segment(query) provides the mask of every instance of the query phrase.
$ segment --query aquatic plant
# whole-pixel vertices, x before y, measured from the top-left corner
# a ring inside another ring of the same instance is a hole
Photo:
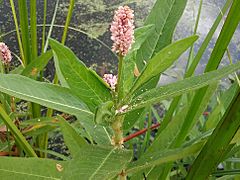
[[[231,161],[232,157],[239,157],[240,97],[240,86],[237,72],[240,68],[240,62],[217,69],[226,50],[230,61],[233,61],[227,47],[240,21],[239,0],[227,0],[195,56],[192,48],[198,39],[197,28],[203,1],[200,1],[198,15],[193,35],[189,37],[172,42],[172,37],[177,24],[185,8],[187,0],[170,1],[166,0],[157,0],[145,21],[144,26],[134,29],[133,12],[128,6],[121,6],[116,10],[110,29],[112,33],[113,51],[118,55],[118,75],[106,74],[102,77],[82,62],[65,43],[75,0],[71,0],[61,42],[50,38],[54,23],[53,19],[47,38],[45,40],[47,0],[44,0],[44,19],[42,36],[41,53],[37,50],[38,45],[36,15],[36,0],[30,1],[30,29],[28,22],[28,7],[26,1],[18,0],[20,31],[18,24],[14,2],[10,0],[20,51],[21,65],[10,71],[4,71],[0,75],[0,139],[1,143],[0,172],[1,177],[21,179],[164,179],[172,178],[187,179],[201,179],[231,176],[239,173],[237,161]],[[183,79],[159,87],[158,82],[163,73],[173,65],[189,48],[190,50],[187,68]],[[209,59],[203,74],[194,75],[195,70],[213,35],[222,19],[223,15],[227,16]],[[69,157],[47,149],[49,133],[59,128],[70,153]],[[53,82],[46,82],[43,75],[43,69],[53,57],[56,71]],[[229,88],[217,97],[215,95],[220,80],[235,72]],[[169,104],[163,118],[160,117],[155,105],[168,99]],[[5,45],[0,58],[9,62],[10,56]],[[20,102],[26,102],[27,108],[23,113],[18,110]],[[47,158],[47,154],[52,154],[61,160],[55,160]],[[133,133],[133,125],[140,125],[140,130]],[[151,130],[157,128],[157,132],[151,138]],[[211,104],[211,111],[206,112],[207,106]],[[220,162],[224,169],[220,171],[218,167]],[[144,138],[139,137],[145,133]],[[47,52],[48,42],[50,46]],[[218,103],[212,103],[216,99]]]

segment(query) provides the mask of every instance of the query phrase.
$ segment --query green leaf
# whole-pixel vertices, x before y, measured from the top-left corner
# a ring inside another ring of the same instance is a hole
[[[87,104],[89,108],[93,111],[96,107],[97,105],[101,104],[101,103],[112,99],[110,91],[105,85],[102,81],[101,81],[85,66],[83,62],[81,62],[71,50],[56,41],[51,39],[50,44],[54,52],[54,58],[57,71],[64,77],[65,81],[66,82],[60,82],[68,85],[72,92],[76,95]]]
[[[79,123],[84,127],[84,129],[90,137],[92,142],[97,143],[99,145],[111,145],[111,135],[109,134],[109,130],[107,129],[108,128],[101,125],[97,124],[96,125],[93,119],[81,118],[76,117],[79,119]]]
[[[111,147],[89,146],[88,146],[81,148],[76,158],[70,161],[68,167],[67,167],[64,175],[63,178],[68,179],[79,179],[80,176],[82,180],[83,179],[96,180],[111,179],[120,174],[123,169],[124,169],[131,159],[132,157],[132,153],[133,152],[120,149],[114,149]]]
[[[14,69],[13,70],[8,73],[10,74],[21,74],[24,69],[25,68],[21,65],[20,65]]]
[[[168,99],[191,91],[198,89],[215,82],[220,79],[237,70],[240,68],[240,64],[238,61],[238,63],[231,65],[230,65],[219,70],[217,70],[197,76],[193,77],[187,78],[183,80],[150,90],[134,98],[131,103],[130,106],[129,110],[133,110],[139,108],[144,107],[150,104],[156,103],[164,99]]]
[[[219,14],[216,19],[207,35],[198,51],[191,64],[189,69],[187,71],[185,75],[186,78],[192,76],[197,66],[200,61],[212,38],[215,33],[216,30],[223,17],[229,8],[232,2],[232,0],[227,0],[224,6],[220,11]]]
[[[132,85],[135,78],[134,75],[134,70],[136,63],[136,57],[137,51],[148,37],[153,33],[154,29],[154,25],[147,25],[149,26],[145,26],[135,29],[134,33],[135,41],[130,51],[127,55],[123,60],[122,72],[121,75],[122,75],[120,85],[121,89],[120,89],[122,94],[123,93],[122,97],[127,93],[128,93]]]
[[[0,104],[0,112],[1,118],[2,120],[5,124],[10,130],[18,144],[20,145],[27,154],[28,156],[33,157],[37,157],[36,153],[34,151],[30,145],[22,134],[16,126],[12,120],[4,110],[2,106]]]
[[[185,107],[178,112],[169,123],[165,129],[159,134],[157,138],[155,138],[153,142],[149,148],[147,150],[143,156],[144,159],[144,156],[153,153],[151,152],[156,152],[160,150],[160,151],[171,148],[173,142],[180,131],[184,121],[186,114],[186,110],[188,107],[189,106]]]
[[[162,151],[173,148],[173,143],[178,135],[180,131],[184,121],[185,117],[187,113],[186,109],[189,108],[187,107],[189,106],[185,107],[178,112],[168,124],[166,128],[158,134],[158,135],[154,140],[153,142],[143,155],[144,156],[141,156],[139,160],[145,159],[145,157],[151,155],[152,153]],[[157,166],[144,170],[146,171],[145,174],[147,174],[147,177],[150,176],[156,171],[158,172],[158,176],[162,175],[159,172],[160,169],[163,173],[164,166],[162,165],[158,166]]]
[[[188,0],[157,0],[155,4],[147,18],[144,24],[145,25],[149,25],[154,24],[155,26],[155,30],[149,38],[143,44],[139,50],[137,54],[137,64],[140,70],[145,66],[144,62],[147,61],[154,56],[155,53],[159,52],[162,48],[171,43],[172,39],[172,36],[175,29],[176,25],[180,18],[185,8],[187,1]]]
[[[187,78],[192,76],[197,66],[203,55],[217,28],[222,19],[222,17],[227,11],[232,2],[232,0],[227,0],[224,6],[220,11],[218,16],[215,21],[207,35],[198,51],[191,64],[184,77]],[[169,109],[168,110],[165,117],[164,116],[163,122],[161,125],[160,129],[159,129],[160,131],[165,128],[166,124],[169,122],[179,103],[181,99],[180,95],[179,97],[174,98]]]
[[[240,19],[240,13],[238,9],[238,4],[235,0],[229,12],[226,20],[224,24],[218,39],[216,43],[213,51],[206,67],[205,72],[208,72],[217,69],[218,66],[231,39],[237,26],[238,22]],[[191,104],[192,104],[189,110],[189,112],[186,118],[190,120],[193,119],[198,110],[200,105],[203,104],[200,102],[204,101],[204,97],[207,92],[208,92],[210,87],[207,86],[202,88],[197,91],[195,95]],[[186,131],[181,133],[182,137],[186,137],[187,133]]]
[[[57,121],[55,117],[40,117],[35,119],[25,120],[25,121],[20,123],[20,126],[23,130],[23,128],[27,128],[21,132],[25,135],[32,136],[36,136],[53,130],[59,127],[59,124],[58,119]]]
[[[18,1],[20,22],[21,29],[21,33],[23,49],[24,57],[25,59],[23,63],[25,65],[29,64],[31,61],[31,50],[30,41],[29,30],[28,19],[28,15],[27,2],[25,1]]]
[[[238,0],[234,0],[232,5],[225,22],[221,30],[221,32],[218,38],[214,48],[211,55],[204,72],[208,72],[217,69],[218,65],[219,65],[224,54],[230,42],[235,31],[239,24],[240,20],[239,2]]]
[[[140,108],[142,109],[138,109],[134,111],[132,111],[129,113],[127,113],[124,119],[123,126],[123,130],[127,132],[133,127],[135,123],[139,121],[141,119],[145,119],[146,117],[146,112],[145,108]]]
[[[138,160],[129,164],[128,168],[126,170],[127,173],[135,173],[141,170],[146,169],[155,165],[159,165],[164,163],[171,162],[196,154],[202,148],[203,144],[203,142],[199,142],[190,146],[181,148],[165,150],[166,151],[160,151],[152,153],[145,157],[144,159]]]
[[[66,144],[73,158],[75,157],[79,149],[87,145],[86,140],[82,137],[80,135],[65,119],[60,116],[58,116],[58,118],[60,121],[60,125],[62,133],[63,133],[64,141]]]
[[[146,62],[154,56],[154,52],[159,52],[163,48],[171,43],[172,39],[173,33],[180,18],[186,6],[187,0],[157,0],[149,15],[146,20],[144,24],[146,28],[153,26],[153,28],[149,29],[149,33],[146,33],[143,37],[144,42],[141,42],[141,46],[136,53],[132,54],[131,55],[135,62],[140,72],[144,67]],[[126,80],[124,80],[125,87],[124,89],[127,94],[132,86],[133,76],[128,73],[132,73],[134,67],[134,63],[128,72],[124,72],[129,78]],[[144,89],[150,89],[156,87],[159,80],[159,75],[150,81],[146,84]],[[131,125],[135,123],[131,121],[136,121],[140,118],[138,116],[134,116],[134,120],[130,117],[134,115],[127,115],[125,119],[124,123],[132,122]],[[139,110],[139,114],[144,109]],[[136,30],[136,37],[138,32]],[[138,30],[141,32],[141,29]]]
[[[5,157],[0,157],[0,178],[6,180],[10,180],[14,179],[23,180],[42,179],[55,180],[61,180],[67,163],[63,161],[56,161],[47,159],[35,158],[25,158]]]
[[[48,107],[64,112],[75,115],[78,115],[82,117],[93,117],[93,113],[91,113],[82,101],[77,97],[70,92],[69,89],[55,85],[47,83],[39,82],[23,76],[17,75],[12,75],[0,74],[0,91],[15,97],[42,105]]]
[[[230,106],[228,108],[223,117],[204,146],[202,150],[194,162],[189,173],[187,177],[187,179],[196,179],[194,178],[202,179],[206,179],[212,172],[221,161],[223,156],[225,156],[228,152],[229,148],[228,148],[238,129],[239,129],[240,123],[239,119],[240,115],[240,90],[238,87],[238,91]]]
[[[160,74],[168,68],[178,59],[180,55],[188,49],[198,38],[198,36],[192,36],[178,41],[168,46],[163,49],[158,53],[150,60],[141,74],[137,79],[134,84],[134,85],[131,90],[131,92],[133,92],[139,88],[141,86],[146,83],[152,78]]]
[[[209,115],[207,120],[205,124],[205,129],[208,130],[215,128],[217,124],[221,118],[221,112],[224,108],[224,112],[230,104],[236,93],[238,87],[238,83],[236,81],[228,90],[224,92],[220,98],[219,102],[220,102],[212,111],[210,115]]]
[[[112,101],[108,101],[104,103],[103,103],[98,107],[97,107],[94,120],[96,124],[101,124],[107,126],[111,125],[115,119],[114,116],[115,118],[115,113],[116,111],[114,107],[114,102]]]
[[[43,54],[35,59],[28,65],[27,66],[22,72],[21,75],[33,78],[33,79],[37,79],[36,78],[40,71],[42,71],[52,57],[52,51],[47,51],[47,52]]]

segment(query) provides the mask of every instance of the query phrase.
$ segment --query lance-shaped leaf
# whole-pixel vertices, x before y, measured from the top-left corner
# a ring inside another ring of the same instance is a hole
[[[75,94],[82,100],[86,103],[91,110],[94,110],[96,106],[106,101],[111,99],[111,95],[110,91],[99,77],[86,67],[84,63],[78,59],[74,53],[68,48],[58,42],[54,40],[50,40],[50,44],[54,52],[54,57],[56,68],[58,72],[58,75],[63,76],[65,82],[61,82],[68,86],[74,94]]]
[[[33,157],[37,157],[36,153],[34,151],[30,145],[26,140],[25,138],[20,131],[16,126],[12,120],[5,111],[1,105],[0,106],[0,119],[3,120],[3,121],[10,130],[14,137],[16,141],[26,153],[29,156]]]
[[[76,96],[72,94],[72,92],[68,89],[57,85],[53,85],[48,83],[39,82],[23,76],[19,75],[12,75],[0,74],[0,91],[15,97],[28,101],[32,102],[64,112],[71,114],[80,116],[85,118],[88,117],[93,117],[93,113],[89,111],[85,104]]]
[[[59,121],[60,119],[60,125],[63,135],[65,144],[66,144],[70,152],[72,157],[76,157],[75,156],[79,149],[86,145],[87,145],[87,143],[85,139],[81,136],[80,135],[75,129],[75,128],[70,125],[63,117],[59,116],[58,117]]]
[[[202,150],[194,162],[190,171],[187,177],[188,180],[193,179],[207,179],[207,178],[222,160],[222,158],[230,149],[231,145],[230,144],[238,130],[240,126],[240,89],[238,88],[236,95],[231,103],[231,104],[226,111],[223,117],[204,146]]]
[[[147,61],[154,56],[154,54],[158,52],[167,45],[171,43],[172,39],[172,36],[176,26],[185,8],[187,1],[188,0],[157,0],[155,4],[147,18],[144,24],[145,25],[147,25],[154,24],[155,26],[154,32],[152,34],[142,45],[137,54],[137,64],[141,71],[144,66],[144,62]]]
[[[123,169],[127,166],[132,157],[132,153],[133,152],[120,149],[118,149],[110,147],[90,146],[86,146],[86,147],[81,148],[78,154],[77,158],[74,159],[70,161],[68,167],[67,167],[63,178],[70,179],[79,179],[98,180],[111,179],[120,174]]]
[[[141,86],[149,81],[149,80],[158,75],[164,71],[168,68],[178,59],[180,55],[188,49],[198,38],[198,36],[193,36],[177,41],[163,49],[150,60],[149,61],[147,65],[141,74],[137,79],[134,84],[133,89],[132,87],[131,92],[133,92],[139,88]]]
[[[188,92],[195,90],[217,81],[231,73],[235,72],[236,70],[240,69],[240,62],[237,63],[232,65],[230,65],[221,69],[206,73],[205,74],[189,78],[187,78],[183,80],[160,87],[152,89],[134,98],[131,103],[129,109],[133,110],[139,108],[144,107],[150,104],[156,103],[164,99],[168,99]]]
[[[121,96],[122,97],[123,97],[128,93],[131,88],[136,75],[135,73],[134,75],[134,71],[137,71],[136,61],[136,57],[137,51],[148,37],[153,33],[154,29],[154,25],[147,25],[149,26],[145,26],[135,29],[134,33],[135,41],[126,57],[124,57],[123,63],[122,67],[121,80],[119,87],[120,87],[119,92]]]
[[[204,143],[203,141],[183,148],[170,149],[165,151],[155,152],[144,158],[140,160],[130,163],[127,169],[126,170],[127,173],[135,173],[141,170],[146,169],[155,165],[159,165],[164,163],[171,162],[187,157],[191,156],[199,152],[199,151],[202,147]]]
[[[36,78],[40,71],[42,71],[52,57],[52,51],[50,51],[52,50],[48,51],[35,59],[25,68],[24,69],[21,74],[22,75],[33,78]]]
[[[25,158],[5,157],[0,157],[0,179],[9,180],[15,179],[22,180],[42,179],[51,180],[58,180],[62,179],[63,174],[66,167],[67,162],[50,160],[49,159],[33,158]]]

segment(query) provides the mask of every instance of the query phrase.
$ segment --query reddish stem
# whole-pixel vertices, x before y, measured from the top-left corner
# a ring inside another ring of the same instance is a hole
[[[128,136],[124,138],[124,142],[126,142],[138,136],[147,132],[148,128],[144,128],[144,129],[138,131],[132,134],[131,134]],[[160,125],[160,123],[158,123],[153,125],[149,128],[152,130],[153,130],[159,127]]]

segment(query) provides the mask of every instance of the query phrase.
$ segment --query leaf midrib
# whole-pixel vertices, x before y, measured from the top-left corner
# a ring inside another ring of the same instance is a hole
[[[2,171],[12,173],[24,175],[28,176],[32,176],[37,177],[50,179],[57,180],[61,180],[61,178],[57,178],[46,176],[35,174],[27,173],[23,172],[13,171],[5,169],[0,169],[0,171]]]
[[[96,170],[89,178],[89,180],[93,180],[94,176],[98,173],[105,163],[110,156],[113,152],[115,149],[115,148],[111,150],[108,154],[103,160],[102,162]]]
[[[98,99],[99,100],[101,101],[99,102],[103,102],[100,96],[95,92],[91,86],[88,85],[91,84],[86,82],[84,78],[83,79],[72,65],[71,62],[70,64],[68,59],[68,63],[71,68],[71,70],[72,70],[76,73],[79,78],[80,76],[81,81],[89,88]],[[65,57],[63,58],[70,59],[63,53],[62,53],[60,48],[56,46],[54,47],[57,48],[60,54],[63,54],[61,55]],[[83,63],[82,65],[87,69],[85,70],[89,72],[87,68]],[[61,70],[61,65],[60,68]],[[66,81],[68,82],[67,79]]]
[[[48,102],[48,103],[60,105],[60,106],[69,108],[84,112],[85,113],[89,113],[87,114],[92,115],[94,114],[89,111],[83,109],[75,108],[77,107],[67,105],[52,101],[46,99],[44,100],[40,98],[26,94],[12,90],[8,88],[5,88],[0,85],[0,89],[10,92],[21,95],[27,97],[38,100]],[[21,98],[20,96],[19,98]]]
[[[165,30],[166,23],[169,18],[170,15],[174,5],[176,2],[176,0],[174,0],[170,6],[169,10],[165,19],[164,18],[164,22],[162,27],[159,31],[159,32],[157,30],[155,25],[155,30],[157,34],[160,34],[159,35],[153,49],[153,52],[151,56],[152,57],[154,53],[157,46],[159,40],[161,36],[161,35],[162,34],[158,33],[163,31],[164,28]],[[156,14],[154,18],[155,20],[156,23]]]

